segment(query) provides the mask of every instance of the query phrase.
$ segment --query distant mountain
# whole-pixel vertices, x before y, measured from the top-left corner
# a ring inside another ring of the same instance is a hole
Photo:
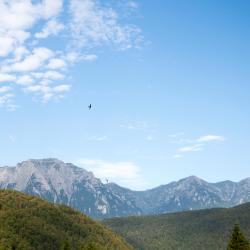
[[[0,189],[13,189],[43,198],[55,203],[65,204],[75,208],[95,218],[101,218],[117,216],[122,216],[132,214],[141,214],[140,209],[136,207],[134,203],[114,193],[90,172],[69,163],[65,163],[56,159],[45,159],[41,160],[30,160],[20,163],[15,167],[4,167],[0,168]]]
[[[191,176],[176,182],[169,183],[150,190],[142,191],[133,191],[129,189],[121,187],[114,183],[104,184],[91,173],[70,163],[65,163],[56,159],[44,159],[40,160],[29,160],[18,164],[14,167],[4,167],[0,168],[0,189],[13,189],[44,198],[52,202],[57,203],[65,204],[75,208],[95,218],[105,218],[119,216],[157,214],[188,210],[193,210],[217,207],[230,207],[250,201],[250,178],[241,181],[237,183],[229,181],[214,183],[209,183],[194,176]]]
[[[102,221],[106,225],[121,236],[136,249],[141,250],[171,250],[175,249],[182,250],[223,250],[227,249],[227,245],[233,228],[235,224],[239,224],[241,229],[249,242],[250,240],[250,202],[233,208],[221,208],[205,209],[197,211],[190,211],[150,216],[131,217],[121,218],[114,218]]]
[[[166,185],[163,185],[153,189],[139,192],[129,190],[112,183],[108,184],[113,193],[124,197],[124,199],[133,201],[134,204],[141,209],[143,214],[157,214],[175,212],[189,210],[193,210],[218,207],[232,207],[250,201],[250,178],[241,181],[237,183],[229,181],[227,181],[216,183],[209,183],[194,176],[191,176]]]
[[[26,194],[10,190],[0,190],[0,250],[7,250],[13,249],[20,250],[60,250],[58,249],[84,250],[90,249],[97,250],[132,250],[132,248],[123,240],[110,230],[100,223],[94,221],[81,213],[63,205],[55,205],[36,197],[30,196]]]

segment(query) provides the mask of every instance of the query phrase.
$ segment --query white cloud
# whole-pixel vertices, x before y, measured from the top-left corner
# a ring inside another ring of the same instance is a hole
[[[13,104],[13,100],[12,100],[14,96],[14,94],[10,93],[6,92],[8,93],[3,93],[3,95],[0,95],[0,107],[4,106],[5,108],[6,106],[7,110],[11,111],[15,111],[18,107],[17,105]]]
[[[51,35],[55,36],[65,28],[65,26],[61,23],[56,20],[50,20],[45,26],[42,31],[35,34],[36,39],[37,38],[41,38],[42,39],[46,38]]]
[[[108,136],[104,136],[106,135],[102,136],[94,136],[90,137],[90,140],[99,141],[106,141],[108,138]]]
[[[123,26],[119,24],[119,16],[117,12],[111,8],[105,7],[100,4],[99,1],[87,0],[71,0],[70,5],[70,11],[72,19],[71,26],[71,30],[79,47],[91,47],[111,43],[117,45],[122,49],[131,48],[133,45],[133,36],[136,35],[137,36],[140,32],[138,28],[130,26]]]
[[[45,62],[50,58],[53,57],[54,53],[49,49],[45,48],[37,48],[33,50],[32,54],[29,54],[23,61],[15,63],[11,65],[4,67],[3,66],[3,71],[8,72],[28,72],[36,70],[42,67]]]
[[[53,88],[53,91],[57,93],[61,93],[68,92],[70,90],[71,86],[69,85],[64,85],[66,84],[62,85],[59,85]]]
[[[40,92],[40,91],[45,93],[49,91],[50,91],[50,87],[43,86],[39,85],[31,85],[33,86],[29,86],[25,89],[29,92]]]
[[[29,53],[28,49],[23,46],[19,46],[21,47],[17,47],[14,51],[14,58],[12,60],[13,62],[17,62],[22,60],[28,53],[29,55]]]
[[[98,56],[97,58],[97,55],[90,54],[88,55],[84,55],[80,56],[80,60],[85,61],[93,61],[97,60]]]
[[[24,2],[10,0],[8,4],[7,5],[7,1],[1,1],[0,4],[0,28],[6,30],[21,30],[29,28],[33,25],[37,18],[37,12],[38,10],[37,5],[31,5],[33,4],[29,1],[22,1]]]
[[[16,80],[16,77],[12,75],[8,74],[0,73],[0,82],[11,82]]]
[[[97,177],[105,181],[107,179],[111,182],[115,182],[119,185],[123,185],[130,188],[135,189],[140,189],[138,190],[144,189],[145,185],[146,185],[145,181],[142,180],[140,173],[141,171],[139,166],[132,162],[108,162],[100,160],[86,159],[80,159],[76,161],[76,165],[77,164],[88,170],[92,171]]]
[[[0,94],[3,93],[9,92],[12,88],[9,86],[2,86],[4,87],[0,87]]]
[[[78,52],[74,51],[71,51],[65,55],[65,59],[68,63],[72,64],[83,61],[93,61],[97,60],[98,56],[94,54],[82,54]]]
[[[172,134],[168,135],[169,138],[171,138],[171,143],[183,145],[184,144],[190,144],[195,143],[194,140],[189,139],[184,137],[185,133],[183,132],[178,132],[180,133]]]
[[[20,77],[16,80],[16,83],[21,85],[25,86],[33,84],[34,80],[30,75],[24,75]]]
[[[203,149],[203,144],[197,144],[193,145],[185,147],[179,148],[179,151],[182,152],[193,152],[202,151]]]
[[[23,43],[30,35],[28,32],[22,31],[21,30],[9,31],[3,32],[0,27],[0,57],[5,57],[7,56],[11,53],[18,47],[22,45]],[[1,15],[1,11],[0,13]]]
[[[179,133],[167,135],[171,138],[179,138],[183,136],[184,136],[184,132],[179,132]]]
[[[184,157],[180,154],[177,154],[173,155],[174,160],[175,159],[179,159]]]
[[[0,1],[0,10],[1,14],[0,19],[0,27],[4,29],[11,30],[21,30],[31,28],[34,23],[41,19],[49,19],[57,16],[62,9],[63,4],[63,0],[44,0],[35,4],[30,0],[21,1],[13,0],[7,1]]]
[[[196,140],[198,141],[196,142],[209,142],[218,141],[220,142],[225,141],[225,137],[217,135],[204,135],[206,136],[202,136]]]
[[[61,73],[57,71],[48,71],[44,72],[36,72],[32,73],[32,77],[33,76],[37,79],[41,79],[39,80],[43,79],[58,80],[64,79],[65,76]]]
[[[12,50],[14,46],[21,46],[23,43],[31,34],[25,30],[32,28],[33,25],[42,19],[49,19],[54,17],[60,13],[63,4],[63,0],[52,0],[54,1],[45,0],[40,3],[34,4],[31,0],[21,1],[12,0],[8,1],[0,1],[0,35],[1,39],[0,44],[0,56],[7,56]]]
[[[40,10],[43,17],[48,19],[56,16],[61,12],[63,5],[63,0],[45,0],[42,2],[41,9],[42,10]]]
[[[119,12],[97,0],[71,0],[68,2],[61,0],[41,0],[37,1],[31,0],[26,0],[22,1],[16,0],[0,1],[0,82],[6,84],[12,85],[13,91],[17,88],[21,88],[22,92],[33,94],[44,102],[54,99],[59,99],[63,97],[62,94],[70,90],[71,84],[65,84],[61,81],[67,81],[72,78],[67,75],[69,67],[73,66],[77,63],[85,61],[95,61],[98,57],[95,52],[88,50],[100,46],[114,45],[119,49],[125,49],[137,46],[140,35],[140,31],[137,27],[125,24],[120,18],[122,11]],[[16,109],[13,100],[14,96],[7,96],[5,95],[1,97],[1,106],[8,106],[12,105],[12,109]],[[58,50],[54,49],[54,38],[59,43]],[[134,0],[132,5],[136,6]]]
[[[50,100],[55,97],[58,99],[63,97],[63,94],[69,91],[71,87],[70,85],[62,84],[63,85],[58,85],[54,87],[52,87],[44,85],[37,85],[27,86],[25,90],[27,92],[32,93],[36,93],[41,96],[44,103],[46,103]],[[61,95],[58,95],[59,94]]]
[[[146,139],[149,141],[151,141],[155,138],[152,137],[154,136],[148,135]]]
[[[218,135],[206,135],[202,136],[197,139],[192,139],[194,140],[188,139],[184,139],[180,136],[182,136],[182,134],[178,134],[174,135],[170,135],[171,138],[177,139],[179,140],[174,143],[187,144],[187,146],[179,148],[177,151],[183,153],[196,152],[204,150],[209,142],[220,142],[225,141],[225,137]],[[182,156],[183,155],[177,154],[172,157],[177,158],[179,158],[179,155],[182,157]]]
[[[66,65],[65,61],[61,59],[55,58],[54,58],[49,61],[48,68],[53,69],[63,69]]]
[[[0,56],[2,56],[3,57],[8,55],[13,48],[14,46],[15,40],[11,37],[5,36],[1,36],[0,41]]]
[[[131,1],[127,1],[127,5],[129,8],[136,9],[138,8],[138,3],[134,1],[130,0]]]
[[[121,124],[120,127],[125,129],[132,130],[145,130],[151,127],[150,126],[148,123],[149,122],[143,121],[139,121],[135,122],[126,124]]]
[[[5,105],[3,104],[9,103],[10,99],[15,96],[12,94],[6,94],[1,96],[0,97],[0,105]]]
[[[15,143],[16,141],[16,140],[15,136],[11,135],[9,135],[9,139],[11,143]]]

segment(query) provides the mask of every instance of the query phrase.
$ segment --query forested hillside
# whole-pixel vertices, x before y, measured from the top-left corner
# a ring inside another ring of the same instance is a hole
[[[54,205],[38,198],[14,191],[5,190],[0,192],[0,250],[7,250],[11,249],[22,250],[88,250],[127,250],[132,249],[119,237],[99,223],[94,221],[88,217],[68,207],[61,205]]]
[[[230,235],[235,223],[238,223],[247,239],[250,240],[250,203],[249,203],[232,208],[224,209],[210,209],[177,213],[152,216],[120,218],[115,218],[104,221],[106,225],[107,225],[123,237],[138,250],[172,250],[176,249],[181,250],[225,250],[229,241]]]

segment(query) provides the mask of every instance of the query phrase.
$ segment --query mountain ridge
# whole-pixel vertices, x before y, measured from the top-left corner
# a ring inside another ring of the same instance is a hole
[[[250,178],[246,178],[238,182],[225,181],[214,183],[210,183],[194,175],[153,188],[143,191],[134,191],[130,189],[122,187],[114,183],[103,184],[100,179],[96,178],[93,173],[82,168],[78,167],[71,163],[64,163],[63,161],[53,158],[45,159],[32,159],[18,163],[16,166],[12,167],[5,166],[0,168],[0,189],[13,189],[44,198],[54,203],[62,203],[73,207],[95,218],[106,218],[118,216],[157,214],[216,207],[230,207],[250,201]]]
[[[9,167],[0,168],[0,189],[13,189],[44,198],[52,202],[65,204],[73,207],[93,217],[98,218],[115,216],[118,213],[115,211],[121,211],[121,215],[124,215],[122,210],[126,210],[126,214],[128,213],[139,214],[139,209],[133,207],[133,204],[126,202],[107,190],[104,184],[99,179],[94,177],[93,173],[89,172],[70,163],[65,163],[56,159],[49,158],[49,159],[23,161],[15,167],[7,168]]]

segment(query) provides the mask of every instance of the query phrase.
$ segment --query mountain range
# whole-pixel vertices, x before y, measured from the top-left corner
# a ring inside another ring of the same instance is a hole
[[[148,190],[144,191],[134,191],[120,186],[114,183],[104,184],[90,172],[85,170],[70,163],[65,163],[59,160],[50,158],[52,159],[30,160],[24,161],[13,167],[6,166],[0,168],[0,189],[12,189],[20,191],[46,199],[54,203],[65,204],[75,208],[92,217],[97,218],[107,218],[121,216],[137,215],[158,214],[189,210],[193,210],[217,207],[230,207],[250,201],[250,177],[239,182],[226,181],[215,183],[209,183],[197,177],[193,176]]]

